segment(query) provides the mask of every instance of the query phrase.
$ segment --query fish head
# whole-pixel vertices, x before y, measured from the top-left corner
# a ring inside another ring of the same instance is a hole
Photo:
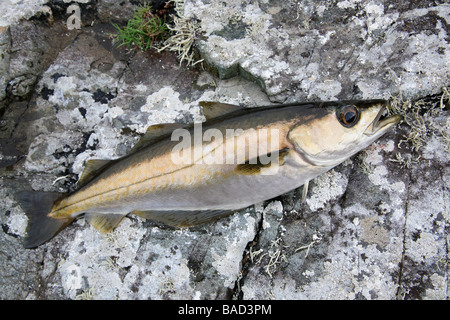
[[[394,126],[401,120],[399,115],[387,117],[387,109],[388,103],[384,100],[369,100],[367,101],[352,101],[330,102],[320,104],[316,111],[313,107],[310,112],[317,112],[321,116],[313,117],[307,121],[303,122],[301,121],[292,127],[288,135],[288,139],[294,146],[296,152],[313,165],[331,167],[340,163],[368,146]]]

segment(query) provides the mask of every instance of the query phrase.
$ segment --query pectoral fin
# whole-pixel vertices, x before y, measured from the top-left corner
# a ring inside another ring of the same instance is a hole
[[[246,175],[254,175],[261,174],[263,169],[269,168],[273,165],[277,165],[280,166],[284,164],[284,159],[288,154],[292,150],[288,148],[284,148],[278,151],[278,157],[274,163],[271,162],[267,163],[267,159],[272,159],[272,154],[264,155],[266,161],[261,161],[262,157],[257,157],[259,158],[247,160],[244,164],[240,164],[235,168],[236,173]]]

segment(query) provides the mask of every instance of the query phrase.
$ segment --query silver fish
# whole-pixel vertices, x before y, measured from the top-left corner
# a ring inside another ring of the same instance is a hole
[[[387,102],[383,100],[320,102],[249,108],[214,102],[201,103],[206,122],[185,127],[178,124],[163,124],[151,126],[146,134],[128,155],[116,160],[89,160],[79,182],[79,189],[71,194],[65,194],[29,191],[19,192],[16,197],[29,217],[28,233],[24,243],[25,248],[35,247],[50,239],[79,215],[84,214],[87,220],[99,231],[106,232],[111,230],[129,213],[178,227],[190,226],[214,220],[254,204],[280,195],[306,184],[312,179],[332,168],[368,146],[400,121],[400,116],[386,117]]]

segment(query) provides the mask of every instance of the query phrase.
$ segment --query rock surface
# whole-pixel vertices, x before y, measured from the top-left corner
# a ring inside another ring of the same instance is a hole
[[[369,1],[358,0],[342,1],[263,1],[259,4],[251,1],[233,0],[225,2],[215,1],[194,0],[186,2],[186,15],[200,20],[204,38],[199,41],[199,47],[207,62],[213,66],[221,77],[241,75],[257,81],[272,99],[280,102],[316,99],[327,100],[331,99],[384,97],[388,99],[390,93],[401,91],[404,96],[415,97],[439,92],[443,84],[449,83],[448,68],[441,68],[449,62],[448,42],[449,7],[445,4],[439,5],[432,1]]]
[[[110,34],[115,31],[110,22],[125,22],[135,6],[135,1],[112,2],[113,1],[80,1],[82,24],[81,30],[67,30],[66,1],[48,1],[47,6],[53,12],[53,19],[44,14],[43,1],[31,1],[22,17],[11,8],[0,29],[1,77],[0,194],[2,198],[0,214],[0,299],[412,299],[449,299],[449,127],[448,108],[450,7],[437,1],[388,1],[366,0],[322,1],[254,1],[234,0],[225,2],[202,0],[185,0],[185,16],[200,21],[195,44],[204,64],[188,68],[169,52],[132,52],[112,46]],[[424,100],[404,108],[405,122],[361,153],[311,182],[307,200],[301,204],[302,188],[210,224],[184,229],[174,229],[133,216],[125,219],[113,233],[107,235],[99,234],[80,217],[49,242],[34,250],[24,250],[20,241],[25,234],[27,218],[14,199],[15,191],[29,189],[64,192],[73,189],[87,159],[109,159],[125,155],[149,125],[168,122],[186,123],[203,119],[198,101],[211,100],[255,106],[279,102],[340,99],[384,98]],[[15,2],[5,2],[14,9]]]

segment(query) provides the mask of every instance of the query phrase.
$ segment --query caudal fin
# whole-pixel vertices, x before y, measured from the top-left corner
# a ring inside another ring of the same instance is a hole
[[[24,248],[32,248],[36,247],[52,238],[54,236],[68,224],[73,220],[73,218],[63,219],[58,219],[50,217],[48,215],[52,208],[53,204],[63,194],[52,192],[21,191],[15,194],[15,197],[25,212],[28,218],[27,236],[24,241]]]

